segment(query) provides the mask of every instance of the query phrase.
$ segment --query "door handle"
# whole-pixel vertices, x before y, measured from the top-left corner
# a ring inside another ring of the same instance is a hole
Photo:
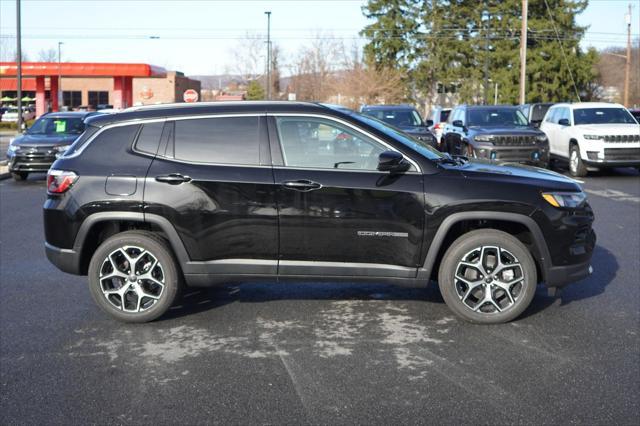
[[[306,192],[322,188],[322,184],[308,180],[297,180],[295,181],[286,181],[281,184],[286,188],[298,191]]]
[[[156,175],[155,180],[159,182],[166,183],[173,185],[177,185],[183,183],[190,182],[192,179],[188,176],[184,176],[178,173],[170,173],[172,174],[157,176]]]

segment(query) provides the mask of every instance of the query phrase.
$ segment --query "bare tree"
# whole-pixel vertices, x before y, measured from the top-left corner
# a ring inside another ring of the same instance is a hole
[[[58,54],[56,50],[52,48],[48,48],[50,49],[41,49],[38,54],[38,60],[44,62],[54,62],[58,60]]]
[[[298,100],[303,100],[326,101],[331,94],[331,90],[333,74],[339,67],[339,61],[342,55],[343,49],[343,44],[330,37],[324,37],[319,34],[309,46],[301,48],[290,66],[292,76],[291,81],[291,91],[295,93]]]
[[[254,80],[259,78],[265,73],[266,63],[266,55],[267,51],[266,40],[260,35],[251,34],[247,33],[245,38],[238,41],[238,42],[230,52],[234,59],[231,69],[232,72],[241,76],[246,81]]]
[[[599,60],[596,66],[597,73],[599,77],[599,83],[603,88],[605,92],[607,88],[612,87],[616,88],[619,94],[618,99],[611,99],[617,102],[622,102],[624,87],[625,63],[625,58],[619,55],[626,56],[626,48],[613,47],[603,50],[600,54]],[[631,105],[640,105],[640,39],[636,39],[631,50],[631,67],[629,91],[629,101]]]
[[[15,38],[0,38],[0,61],[8,62],[12,62],[17,60],[16,42]],[[26,51],[22,48],[22,61],[29,61]]]

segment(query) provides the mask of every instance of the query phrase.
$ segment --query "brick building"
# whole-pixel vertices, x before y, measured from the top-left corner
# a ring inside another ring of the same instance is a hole
[[[28,62],[23,64],[23,96],[35,97],[37,116],[49,110],[58,110],[57,91],[62,90],[62,109],[72,109],[82,106],[90,105],[94,107],[100,104],[109,104],[117,108],[123,108],[134,105],[176,102],[182,102],[184,90],[195,89],[200,95],[201,81],[188,78],[178,71],[167,71],[161,68],[145,64],[66,63],[36,63]],[[0,97],[15,98],[17,93],[16,63],[4,62],[0,64]]]

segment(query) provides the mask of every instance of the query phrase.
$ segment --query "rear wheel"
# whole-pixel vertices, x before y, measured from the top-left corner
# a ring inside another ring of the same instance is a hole
[[[439,270],[439,286],[444,300],[453,312],[467,321],[484,324],[503,323],[518,317],[529,305],[535,293],[537,282],[535,263],[528,249],[517,239],[511,235],[497,230],[483,229],[464,234],[451,245],[445,254]]]
[[[150,232],[138,231],[127,231],[113,236],[100,245],[92,257],[88,270],[91,294],[100,308],[118,320],[126,322],[146,322],[154,320],[166,312],[175,300],[181,280],[179,269],[170,249],[163,239]]]
[[[570,149],[569,166],[569,170],[571,175],[575,177],[583,177],[587,175],[587,171],[586,167],[583,162],[580,155],[580,151],[578,145],[573,144]]]
[[[11,175],[15,181],[22,181],[26,180],[28,176],[28,172],[11,172]]]

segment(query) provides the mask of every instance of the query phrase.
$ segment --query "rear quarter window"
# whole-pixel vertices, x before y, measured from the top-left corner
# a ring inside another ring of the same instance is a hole
[[[144,124],[138,136],[135,146],[136,150],[155,155],[157,152],[164,125],[164,122],[160,122],[156,123],[150,123]]]
[[[133,125],[125,125],[106,129],[97,135],[85,149],[83,155],[90,155],[91,157],[101,159],[118,158],[118,156],[125,155],[130,148],[140,128],[139,124]]]

